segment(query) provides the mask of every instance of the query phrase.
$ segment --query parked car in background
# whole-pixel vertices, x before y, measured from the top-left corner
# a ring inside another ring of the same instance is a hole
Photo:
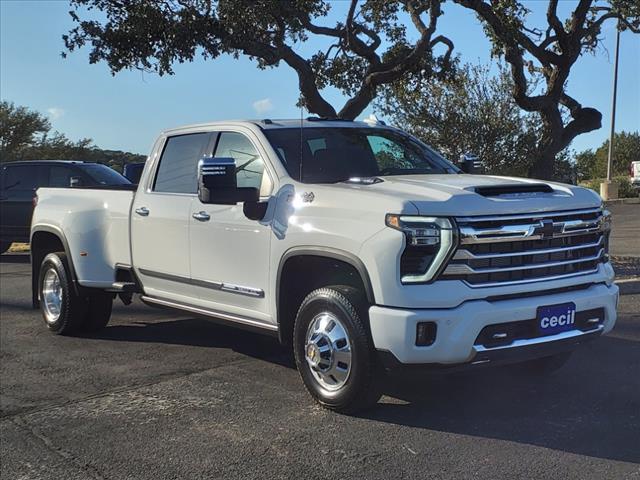
[[[129,163],[124,165],[123,174],[131,183],[136,184],[138,183],[143,171],[145,163],[143,162],[138,162],[134,163]]]
[[[117,172],[105,165],[96,163],[87,163],[80,161],[46,160],[36,161],[7,162],[0,168],[0,253],[7,251],[13,242],[29,242],[30,227],[34,205],[35,191],[41,187],[73,187],[129,185],[131,182]]]

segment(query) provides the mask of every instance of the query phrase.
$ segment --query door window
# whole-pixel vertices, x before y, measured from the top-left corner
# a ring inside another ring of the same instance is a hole
[[[251,187],[260,189],[262,194],[268,194],[269,192],[262,191],[267,188],[262,188],[264,172],[264,163],[258,152],[249,139],[245,136],[239,133],[231,132],[222,132],[216,150],[215,157],[220,157],[233,158],[236,162],[236,175],[238,187]]]
[[[6,166],[3,188],[7,191],[33,191],[39,187],[46,186],[46,180],[42,172],[43,168],[38,165],[33,166],[25,165]]]
[[[49,174],[49,186],[52,187],[66,188],[71,187],[71,181],[72,177],[76,177],[78,179],[76,185],[79,186],[83,184],[81,175],[79,173],[68,167],[62,166],[51,166]]]
[[[196,133],[171,137],[167,139],[160,161],[155,180],[153,191],[159,192],[196,194],[197,190],[197,164],[204,154],[210,137],[210,133]]]

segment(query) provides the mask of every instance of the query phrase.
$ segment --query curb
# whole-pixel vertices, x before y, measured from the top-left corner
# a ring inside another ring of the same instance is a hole
[[[627,204],[640,204],[640,197],[634,197],[632,198],[628,198],[614,199],[603,201],[606,206],[612,205]]]
[[[615,281],[615,284],[619,287],[620,295],[627,295],[640,294],[640,277],[635,277],[637,278],[623,279]]]

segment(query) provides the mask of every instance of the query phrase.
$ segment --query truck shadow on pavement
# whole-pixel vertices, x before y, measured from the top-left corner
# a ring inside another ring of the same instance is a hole
[[[413,427],[528,444],[577,454],[628,462],[640,462],[640,342],[609,337],[604,337],[594,344],[584,346],[574,353],[570,361],[560,370],[546,377],[530,376],[513,367],[495,367],[462,374],[439,375],[419,380],[403,378],[390,379],[386,393],[391,399],[369,412],[364,417],[382,422]]]
[[[290,368],[296,368],[291,354],[279,344],[275,338],[231,327],[216,324],[208,320],[199,318],[184,319],[161,321],[135,321],[130,323],[110,326],[95,334],[86,335],[86,338],[115,341],[158,343],[210,348],[229,349],[235,352]],[[152,310],[146,309],[147,312],[156,313]]]
[[[516,442],[595,457],[630,462],[640,462],[640,446],[638,442],[640,421],[640,342],[612,337],[605,337],[576,351],[568,364],[556,373],[546,377],[527,376],[512,367],[485,368],[467,373],[388,378],[385,383],[385,398],[374,408],[359,416],[370,420],[416,428]],[[114,341],[167,343],[189,346],[230,349],[253,358],[287,367],[296,376],[292,355],[273,338],[218,325],[204,319],[191,319],[143,322],[112,326],[88,338]],[[634,339],[638,332],[629,332]]]

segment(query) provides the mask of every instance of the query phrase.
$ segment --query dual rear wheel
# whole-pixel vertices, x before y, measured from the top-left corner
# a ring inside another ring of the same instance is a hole
[[[79,295],[72,284],[69,263],[65,253],[61,252],[47,254],[41,264],[38,284],[40,305],[44,321],[50,331],[56,334],[66,335],[83,332],[91,332],[99,330],[105,327],[110,319],[113,299],[112,295],[102,292],[98,292],[86,295]]]

